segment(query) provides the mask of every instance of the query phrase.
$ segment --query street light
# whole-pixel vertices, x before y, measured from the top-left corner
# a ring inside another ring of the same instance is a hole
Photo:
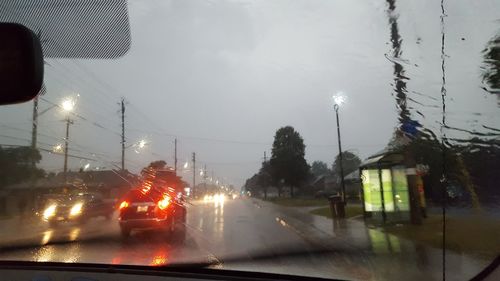
[[[144,139],[142,139],[137,142],[131,145],[132,146],[134,147],[134,152],[138,154],[146,148],[146,146],[150,144],[148,140]]]
[[[61,106],[66,115],[66,135],[65,139],[64,156],[64,166],[63,170],[64,176],[64,181],[66,184],[67,180],[67,170],[68,152],[69,130],[69,125],[73,123],[70,119],[70,113],[74,110],[75,106],[76,103],[74,99],[70,98],[66,98],[66,99],[62,101]]]
[[[83,170],[84,171],[88,170],[90,167],[90,163],[86,163],[88,164],[84,165]]]
[[[339,107],[345,103],[346,101],[346,99],[342,92],[339,92],[338,94],[333,97],[334,102],[334,106]]]
[[[338,112],[340,107],[346,102],[346,99],[342,92],[338,92],[337,94],[333,96],[334,108],[336,115],[337,132],[338,136],[339,159],[340,171],[341,184],[342,196],[342,200],[345,205],[346,203],[345,185],[344,181],[343,160],[341,142],[339,119],[339,117]]]
[[[149,141],[145,139],[140,139],[140,140],[129,145],[124,147],[124,149],[134,148],[134,151],[138,154],[140,153],[142,149],[145,149],[148,144],[149,146]]]
[[[63,148],[62,144],[56,144],[55,146],[54,144],[52,151],[55,153],[59,153],[63,152]]]
[[[61,104],[62,109],[66,112],[70,112],[74,110],[75,105],[75,101],[73,99],[69,98],[68,98],[64,100],[63,100]]]
[[[138,148],[140,149],[144,148],[147,143],[145,140],[140,140],[138,144]]]

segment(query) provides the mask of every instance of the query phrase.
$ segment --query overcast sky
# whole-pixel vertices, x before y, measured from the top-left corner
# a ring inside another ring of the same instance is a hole
[[[123,96],[127,100],[126,115],[127,146],[145,138],[149,144],[138,153],[131,147],[127,150],[126,167],[135,172],[153,160],[162,159],[173,165],[174,140],[177,135],[179,166],[190,160],[192,151],[197,153],[198,167],[204,164],[220,178],[239,187],[259,168],[265,150],[269,156],[275,130],[290,124],[302,135],[306,144],[307,161],[321,160],[331,164],[338,151],[334,112],[331,100],[333,94],[342,90],[348,101],[340,110],[343,146],[364,158],[384,148],[397,125],[397,111],[392,89],[393,65],[385,56],[391,54],[386,1],[280,0],[248,1],[129,1],[131,48],[125,56],[117,60],[47,59],[45,82],[47,87],[46,100],[58,103],[66,96],[79,96],[76,104],[77,112],[87,120],[75,118],[70,130],[70,153],[100,160],[92,161],[70,158],[69,168],[76,169],[85,165],[113,168],[120,163],[120,138],[119,99]],[[448,122],[451,126],[480,131],[483,125],[498,127],[500,116],[496,98],[481,89],[481,52],[500,29],[500,2],[495,0],[469,1],[446,1],[445,35]],[[441,33],[439,0],[416,1],[397,1],[397,14],[403,53],[401,61],[406,70],[412,116],[439,135],[441,115]],[[32,102],[27,104],[4,107],[0,111],[0,144],[28,144],[30,140]],[[63,114],[56,107],[40,116],[39,146],[46,148],[63,142],[64,130]],[[50,171],[62,171],[63,157],[43,153],[42,167]],[[40,101],[40,112],[51,106],[46,101]],[[449,131],[447,135],[467,138],[471,136]]]

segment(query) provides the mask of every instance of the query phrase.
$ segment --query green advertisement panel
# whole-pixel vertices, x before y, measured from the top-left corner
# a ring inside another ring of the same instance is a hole
[[[397,211],[410,211],[409,196],[408,185],[405,170],[403,166],[392,167],[392,176],[394,191],[395,207]]]
[[[389,169],[383,169],[381,170],[382,174],[382,182],[383,194],[385,211],[388,212],[394,212],[395,208],[393,193],[392,184],[391,170]]]
[[[370,212],[378,211],[382,211],[382,203],[380,189],[379,175],[377,169],[372,169],[370,170],[362,170],[363,187],[365,211]]]

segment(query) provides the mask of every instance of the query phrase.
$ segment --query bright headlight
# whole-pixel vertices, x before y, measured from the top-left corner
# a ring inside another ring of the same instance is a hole
[[[57,206],[58,205],[54,204],[46,208],[43,213],[43,217],[44,219],[48,219],[53,216],[54,216],[56,211]]]
[[[81,203],[77,203],[71,208],[70,212],[70,216],[76,216],[81,214],[82,210],[82,208],[83,204]]]

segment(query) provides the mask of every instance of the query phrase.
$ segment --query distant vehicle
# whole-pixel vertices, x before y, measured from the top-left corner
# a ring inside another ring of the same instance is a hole
[[[119,222],[122,236],[126,237],[130,236],[132,230],[137,230],[158,229],[166,231],[168,235],[178,234],[181,236],[185,234],[186,209],[182,198],[173,194],[164,191],[154,187],[149,190],[136,189],[129,191],[119,206]]]
[[[99,217],[103,217],[108,220],[112,217],[114,210],[114,202],[104,202],[100,195],[89,193],[79,193],[77,194],[70,195],[64,194],[52,194],[45,197],[43,210],[40,213],[42,220],[47,221],[51,226],[55,226],[59,223],[64,222],[71,222],[84,223],[92,218]]]

